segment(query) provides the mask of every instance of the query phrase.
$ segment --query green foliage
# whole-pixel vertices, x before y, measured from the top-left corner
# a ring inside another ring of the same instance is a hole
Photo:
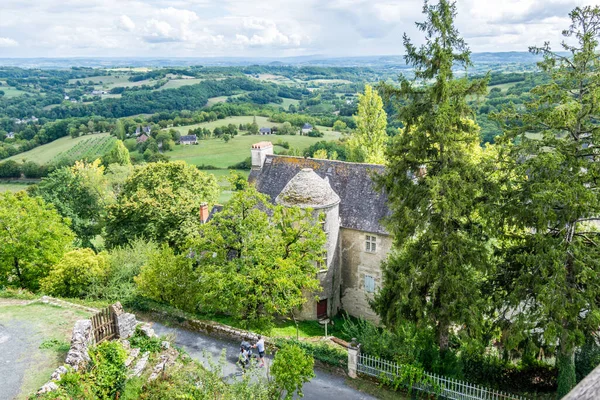
[[[187,311],[195,311],[198,303],[197,297],[200,296],[201,287],[196,276],[197,271],[194,270],[191,259],[184,255],[176,255],[173,250],[164,243],[161,248],[150,253],[147,265],[143,266],[139,275],[135,279],[140,294],[151,299],[169,304]]]
[[[138,167],[125,183],[116,203],[107,207],[106,241],[109,246],[123,245],[139,237],[175,246],[182,246],[190,235],[198,230],[201,224],[198,214],[202,202],[215,203],[220,191],[215,175],[203,173],[193,166],[180,161],[174,162],[158,162]]]
[[[558,343],[557,356],[559,396],[565,395],[575,384],[574,352],[587,335],[597,330],[600,320],[600,306],[596,289],[600,283],[600,247],[597,242],[598,228],[591,223],[600,216],[600,198],[595,183],[600,176],[600,166],[595,160],[600,139],[598,116],[600,112],[600,60],[598,56],[598,41],[600,37],[600,6],[573,9],[570,15],[572,25],[562,33],[568,40],[561,45],[568,56],[553,52],[548,45],[530,50],[545,57],[538,65],[549,76],[549,82],[538,86],[531,91],[532,97],[523,107],[508,109],[496,116],[504,124],[505,134],[499,141],[502,151],[498,160],[505,166],[499,173],[503,190],[498,197],[499,220],[507,222],[501,227],[503,240],[499,249],[505,263],[496,281],[499,293],[506,293],[500,306],[518,310],[511,318],[513,323],[509,332],[517,341],[533,329],[543,326],[543,342]],[[523,307],[522,304],[535,304],[535,307]]]
[[[104,174],[104,167],[100,166],[99,159],[92,163],[78,162],[72,167],[63,167],[55,171],[34,188],[34,194],[40,196],[47,202],[53,204],[62,216],[71,220],[71,227],[84,247],[93,247],[91,242],[102,230],[105,211],[104,207],[112,201],[112,195],[109,189],[108,182]]]
[[[231,165],[227,167],[228,169],[245,170],[251,170],[252,164],[252,162],[251,157],[249,157],[238,163]]]
[[[473,113],[466,101],[467,96],[486,92],[486,80],[454,79],[453,65],[467,68],[470,64],[470,52],[454,26],[456,5],[446,0],[434,5],[424,3],[425,22],[416,25],[425,35],[425,44],[417,48],[405,34],[406,62],[415,67],[415,83],[401,76],[399,88],[384,85],[382,89],[386,97],[398,102],[399,119],[404,129],[394,137],[387,153],[387,169],[378,182],[387,191],[391,213],[388,226],[395,239],[395,248],[383,266],[383,286],[376,297],[375,308],[387,325],[394,326],[406,320],[414,321],[422,328],[435,327],[438,344],[443,352],[449,348],[450,325],[459,325],[472,336],[479,334],[485,310],[490,306],[483,287],[487,274],[491,272],[489,230],[480,214],[485,204],[487,153],[480,148],[479,128],[471,119]]]
[[[48,275],[40,281],[41,290],[46,293],[56,296],[69,297],[85,297],[90,286],[95,282],[104,279],[108,270],[108,259],[107,255],[103,253],[97,254],[91,249],[79,249],[68,252],[64,255],[60,262],[52,267]]]
[[[162,344],[163,339],[159,337],[150,338],[141,331],[140,326],[137,326],[135,330],[134,334],[129,340],[132,347],[140,349],[140,355],[146,352],[155,353],[162,351]]]
[[[596,366],[600,365],[600,347],[596,341],[596,337],[592,335],[587,337],[584,344],[575,354],[576,377],[578,382],[585,378]]]
[[[8,160],[0,164],[0,178],[20,178],[22,172],[20,164],[12,160]]]
[[[127,354],[125,350],[119,342],[111,341],[107,341],[89,349],[90,363],[88,377],[90,383],[93,382],[93,389],[97,397],[101,399],[113,399],[117,397],[119,393],[123,391],[127,376],[127,369],[125,365]]]
[[[302,306],[306,300],[305,294],[319,291],[319,282],[316,278],[316,264],[321,258],[325,235],[309,210],[292,207],[274,206],[251,185],[242,190],[235,192],[232,198],[210,222],[203,225],[191,244],[195,256],[198,290],[188,293],[197,293],[200,308],[203,312],[228,314],[251,325],[267,329],[276,315],[287,315]]]
[[[48,349],[55,350],[58,352],[64,352],[66,353],[70,348],[70,343],[63,341],[55,339],[50,339],[42,342],[39,347],[41,349]]]
[[[432,378],[426,375],[424,370],[418,367],[407,365],[401,365],[400,368],[399,373],[390,378],[387,374],[382,373],[380,379],[382,383],[390,387],[395,391],[402,390],[406,390],[409,394],[413,394],[414,387],[417,386],[428,387],[428,393],[436,393],[436,397],[441,393],[441,389]],[[430,394],[423,393],[417,390],[416,394],[425,398],[429,398]]]
[[[349,160],[357,162],[362,162],[378,164],[385,164],[385,158],[384,154],[388,138],[386,131],[387,123],[387,115],[383,108],[383,103],[382,99],[376,91],[369,85],[365,85],[365,94],[359,94],[358,114],[355,117],[356,129],[353,133],[348,143],[349,150]]]
[[[121,140],[117,140],[114,145],[112,149],[106,154],[102,157],[104,165],[116,164],[123,165],[130,165],[131,163],[129,152],[127,148]]]
[[[87,291],[86,297],[90,299],[100,299],[112,301],[120,301],[125,307],[136,300],[137,292],[134,277],[140,274],[142,266],[147,265],[150,255],[156,252],[158,247],[155,243],[146,241],[141,239],[135,239],[127,245],[112,248],[108,254],[108,262],[109,266],[104,279],[94,281]]]
[[[285,391],[285,400],[291,400],[296,392],[299,397],[303,397],[302,387],[304,383],[309,382],[315,375],[313,368],[314,364],[314,360],[312,356],[306,354],[304,350],[296,345],[287,345],[278,350],[271,367],[271,374],[273,375],[275,387],[279,390],[279,397],[280,399]]]
[[[273,342],[276,347],[281,348],[292,345],[299,347],[315,359],[332,366],[346,368],[348,359],[347,352],[336,346],[323,343],[316,343],[301,341],[294,339],[277,338]]]
[[[50,267],[59,261],[72,244],[74,236],[68,227],[70,221],[61,217],[50,204],[46,204],[40,197],[32,198],[23,192],[16,193],[6,192],[0,194],[0,284],[20,287],[34,291],[38,289],[40,279],[44,278],[50,271]]]

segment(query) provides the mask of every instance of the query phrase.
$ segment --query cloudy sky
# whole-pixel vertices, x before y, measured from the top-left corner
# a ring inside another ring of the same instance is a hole
[[[320,54],[330,56],[386,55],[403,53],[401,38],[404,32],[417,39],[414,21],[421,21],[422,0],[0,0],[0,57],[146,56],[152,57],[261,56],[277,57]],[[567,14],[573,7],[595,3],[587,0],[458,0],[458,27],[474,52],[495,51],[526,51],[528,45],[541,44],[546,40],[559,44],[561,30],[568,26]]]

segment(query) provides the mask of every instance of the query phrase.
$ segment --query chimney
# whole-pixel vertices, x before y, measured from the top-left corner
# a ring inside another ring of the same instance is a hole
[[[200,220],[203,224],[207,222],[209,215],[209,211],[208,204],[206,203],[201,203],[200,208]]]
[[[273,153],[273,146],[271,142],[267,141],[261,141],[263,142],[256,143],[252,145],[251,150],[252,170],[260,170],[263,165],[267,155],[271,155],[275,153]]]

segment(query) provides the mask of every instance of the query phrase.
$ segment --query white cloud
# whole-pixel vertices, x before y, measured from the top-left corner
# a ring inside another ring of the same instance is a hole
[[[118,22],[118,27],[123,30],[125,31],[132,32],[135,28],[135,24],[128,15],[121,15]]]
[[[163,57],[176,56],[272,56],[319,54],[335,56],[354,55],[403,54],[402,35],[405,31],[418,44],[423,35],[415,29],[414,21],[423,21],[422,0],[200,0],[2,0],[2,17],[0,21],[0,44],[2,56],[146,56],[153,54]],[[528,46],[550,41],[556,46],[561,39],[560,31],[568,26],[567,12],[577,5],[596,4],[596,0],[457,0],[458,16],[456,24],[473,51],[526,51]]]
[[[14,47],[18,46],[18,42],[15,40],[10,38],[4,37],[0,37],[0,47]]]

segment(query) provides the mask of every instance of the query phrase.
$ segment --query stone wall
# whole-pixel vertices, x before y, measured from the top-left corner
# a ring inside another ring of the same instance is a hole
[[[377,249],[374,253],[366,252],[366,235],[373,236],[372,233],[342,228],[341,233],[342,292],[341,296],[342,308],[352,316],[362,317],[375,323],[379,323],[379,318],[369,305],[369,300],[373,298],[373,294],[365,291],[365,276],[369,275],[375,279],[375,292],[381,287],[382,279],[381,264],[387,257],[392,245],[392,237],[379,234],[376,241]]]
[[[120,303],[118,302],[111,306],[112,312],[116,314],[117,318],[118,338],[124,339],[132,336],[138,323],[134,314],[129,313],[125,313]]]

